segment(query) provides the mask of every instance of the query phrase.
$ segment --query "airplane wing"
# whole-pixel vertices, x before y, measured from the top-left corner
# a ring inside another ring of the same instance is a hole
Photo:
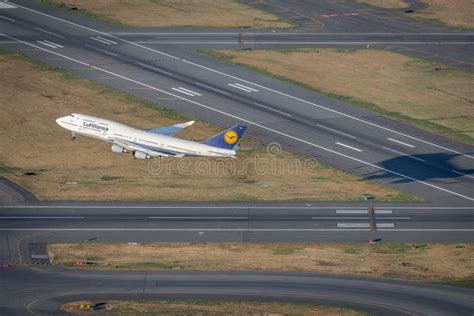
[[[117,145],[131,152],[136,151],[140,151],[149,155],[153,157],[163,157],[176,156],[180,156],[178,155],[172,155],[165,153],[148,149],[132,143],[130,142],[125,141],[121,140],[113,140],[113,144]]]
[[[178,131],[190,126],[196,122],[194,121],[189,121],[189,122],[177,124],[160,128],[146,129],[144,130],[151,133],[159,134],[167,136],[171,136]]]

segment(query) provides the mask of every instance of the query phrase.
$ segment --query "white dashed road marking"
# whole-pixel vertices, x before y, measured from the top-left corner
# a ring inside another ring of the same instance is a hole
[[[386,138],[389,140],[396,143],[412,148],[416,147],[415,146],[407,143],[405,143],[401,141],[394,139],[390,138]]]
[[[362,150],[358,148],[347,145],[343,143],[337,142],[336,143],[336,144],[342,146],[353,150],[358,152],[362,152]]]

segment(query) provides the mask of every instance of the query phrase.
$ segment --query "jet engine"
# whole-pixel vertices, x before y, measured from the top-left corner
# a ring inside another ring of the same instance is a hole
[[[134,158],[137,159],[150,159],[153,157],[143,152],[139,151],[134,151],[133,154]]]
[[[113,144],[111,148],[112,150],[112,152],[117,153],[126,153],[129,151],[127,150],[123,147],[115,144]]]

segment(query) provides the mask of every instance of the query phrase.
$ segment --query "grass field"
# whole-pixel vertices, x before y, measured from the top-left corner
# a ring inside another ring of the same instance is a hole
[[[73,5],[79,8],[75,12],[113,24],[136,27],[178,27],[182,26],[193,27],[231,27],[250,26],[254,28],[283,28],[294,27],[290,23],[276,16],[232,0],[144,0],[139,1],[131,0],[112,1],[108,0],[42,0],[42,2],[57,6],[64,4]]]
[[[389,9],[399,9],[406,8],[410,6],[406,1],[402,0],[354,0],[357,2],[379,7]]]
[[[49,244],[49,254],[53,264],[71,266],[74,260],[89,260],[96,261],[101,264],[90,269],[135,270],[176,270],[222,271],[233,270],[278,271],[298,271],[364,275],[368,276],[443,282],[474,280],[474,244],[427,244],[412,250],[410,243],[384,243],[372,245],[359,243],[349,244],[305,244],[287,243],[269,244],[247,243],[165,243],[123,244],[81,243],[79,244]]]
[[[323,93],[332,97],[342,96],[342,100],[378,113],[467,143],[474,144],[474,88],[473,90],[474,74],[452,69],[434,70],[438,65],[396,53],[381,50],[369,49],[350,50],[344,49],[291,49],[287,50],[225,51],[200,50],[201,52],[214,56],[223,55],[232,62]]]
[[[409,14],[407,16],[435,22],[441,22],[447,26],[463,28],[474,28],[474,20],[473,16],[474,12],[474,3],[470,0],[452,0],[448,1],[444,0],[420,0],[428,7]],[[407,1],[401,0],[356,0],[357,2],[389,9],[404,9],[409,7],[410,5]]]
[[[71,113],[81,113],[104,117],[133,126],[145,128],[157,127],[188,121],[189,117],[172,112],[163,112],[153,104],[61,71],[50,71],[47,66],[33,62],[21,57],[3,52],[0,56],[0,101],[2,105],[0,109],[0,173],[27,188],[44,200],[244,200],[362,200],[364,194],[372,194],[379,200],[414,200],[411,196],[374,184],[321,164],[315,164],[286,152],[275,155],[266,152],[265,145],[244,136],[237,159],[211,159],[194,157],[153,159],[148,161],[135,160],[128,154],[111,153],[110,144],[88,138],[80,137],[74,142],[70,141],[70,134],[56,124],[55,119]],[[196,140],[203,140],[220,131],[217,127],[199,121],[176,136]],[[36,175],[28,176],[24,174],[28,171],[35,171]]]
[[[369,314],[343,308],[337,308],[317,305],[262,302],[222,301],[205,301],[201,300],[191,301],[107,301],[106,310],[98,312],[101,316],[103,314],[138,315],[230,315],[275,316],[286,315],[291,316],[301,315],[318,316],[360,316]],[[61,305],[60,310],[71,313],[85,313],[79,309],[81,304],[89,304],[94,303],[89,301],[77,301]]]

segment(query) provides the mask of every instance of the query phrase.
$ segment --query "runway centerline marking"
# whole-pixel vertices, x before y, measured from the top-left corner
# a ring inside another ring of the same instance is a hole
[[[177,92],[179,92],[192,97],[196,96],[195,94],[185,91],[181,90],[181,87],[177,88],[173,88],[171,89]]]
[[[386,138],[390,141],[406,146],[411,148],[415,148],[415,146],[401,141],[391,138]]]
[[[236,77],[214,69],[188,61],[143,45],[138,44],[107,33],[69,21],[20,5],[16,4],[16,6],[28,11],[34,12],[38,14],[82,28],[100,34],[105,35],[129,44],[166,56],[170,58],[184,62],[222,75],[231,78],[250,84],[287,97],[304,103],[309,104],[358,121],[390,132],[410,138],[423,143],[456,153],[468,158],[474,159],[474,156],[467,155],[458,151],[417,138],[388,128],[350,115],[333,109],[328,108],[294,96],[260,85],[241,78]],[[449,34],[447,33],[432,33],[435,34]],[[425,34],[431,34],[430,32]]]
[[[279,113],[286,116],[291,117],[292,117],[292,115],[278,110],[272,108],[261,104],[256,102],[254,102],[254,105],[256,105],[260,107],[265,108],[274,112]]]
[[[464,173],[453,169],[454,170],[450,170],[453,172],[460,175],[468,177],[474,179],[474,176],[470,175]]]
[[[60,38],[64,38],[62,39],[66,38],[63,36],[52,32],[38,27],[35,27],[33,28],[44,33],[55,36]]]
[[[19,39],[0,33],[0,35],[27,45],[50,53],[91,68],[143,86],[156,91],[175,97],[221,114],[227,116],[234,118],[272,132],[300,142],[326,151],[366,165],[398,176],[439,190],[474,202],[474,198],[469,197],[461,194],[435,185],[389,169],[377,165],[336,151],[310,142],[288,134],[279,131],[257,123],[215,108],[211,106],[200,103],[152,86],[116,73],[107,70],[65,55],[58,53]]]
[[[315,220],[323,219],[324,220],[369,220],[369,216],[363,217],[351,217],[331,216],[313,216],[312,219]],[[376,217],[377,220],[409,220],[412,218],[410,217]]]
[[[242,90],[246,92],[252,92],[251,90],[241,87],[238,86],[234,84],[227,84],[227,85],[235,88],[238,89]]]
[[[358,149],[360,148],[353,147],[349,145],[339,142],[335,142],[335,144],[345,147],[358,152],[362,152],[364,150]]]
[[[336,214],[368,214],[368,209],[364,209],[366,210],[336,210]],[[392,210],[374,210],[375,214],[392,214]]]
[[[236,219],[240,220],[244,219],[248,219],[248,217],[246,216],[150,216],[147,218],[154,219],[226,219],[231,220]]]
[[[84,217],[82,216],[0,216],[0,220],[5,219],[84,219]]]
[[[394,149],[383,146],[382,147],[382,148],[388,151],[390,151],[398,154],[402,156],[406,157],[419,161],[423,162],[426,161],[422,159],[405,153],[398,151]]]
[[[317,126],[330,131],[343,135],[353,139],[357,139],[358,138],[354,136],[340,131],[326,126],[325,125],[317,124],[315,125]]]
[[[199,93],[185,88],[183,87],[177,87],[181,90],[183,90],[189,93],[194,94],[198,96],[202,96],[203,95]]]
[[[369,228],[371,224],[367,223],[337,223],[337,227],[340,228]],[[392,223],[377,223],[377,228],[394,228],[396,224]]]
[[[0,14],[0,18],[7,20],[11,22],[16,22],[16,20],[12,18],[1,15]]]
[[[225,95],[230,95],[230,94],[226,92],[216,88],[203,84],[199,82],[195,82],[193,83],[204,88],[206,88]]]
[[[150,69],[167,74],[171,76],[173,76],[175,75],[170,72],[166,71],[156,67],[139,62],[137,62],[137,64]]]
[[[45,41],[47,40],[42,41],[38,40],[35,42],[37,42],[43,45],[53,48],[53,49],[62,48],[63,46],[49,42]]]

